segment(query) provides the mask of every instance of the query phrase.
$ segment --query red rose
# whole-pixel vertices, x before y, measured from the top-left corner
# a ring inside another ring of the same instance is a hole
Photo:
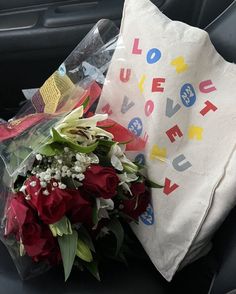
[[[40,219],[46,224],[51,224],[55,223],[61,219],[66,213],[69,204],[71,200],[70,190],[66,189],[59,189],[58,187],[54,187],[51,182],[45,189],[41,187],[39,179],[35,177],[30,177],[25,183],[26,187],[26,191],[30,196],[31,198],[29,202],[38,212]],[[45,195],[45,191],[48,191],[48,195]],[[32,187],[32,181],[34,184]]]
[[[25,195],[20,192],[15,195],[15,197],[11,198],[8,204],[6,214],[7,221],[6,224],[5,235],[8,235],[12,233],[17,234],[21,228],[25,223],[30,223],[33,219],[34,217],[32,209],[28,206],[25,199]]]
[[[29,206],[24,194],[19,192],[10,201],[8,206],[6,215],[7,219],[6,228],[6,235],[14,234],[17,240],[22,242],[27,255],[31,257],[34,261],[38,261],[45,260],[50,263],[54,264],[61,260],[60,253],[56,238],[54,238],[48,226],[41,224],[40,223],[32,207]]]
[[[150,202],[150,192],[146,187],[144,183],[133,183],[131,186],[130,190],[131,190],[133,196],[128,200],[123,200],[122,205],[123,203],[123,212],[134,219],[138,219],[139,216],[146,211],[147,207]]]
[[[119,179],[114,168],[108,167],[104,167],[97,165],[91,165],[86,171],[84,174],[85,176],[83,183],[84,190],[90,194],[96,197],[107,199],[113,198],[116,194],[116,191],[119,183]]]
[[[69,218],[72,223],[82,223],[91,226],[93,225],[92,218],[92,202],[85,197],[85,192],[81,189],[79,190],[72,190],[70,194],[72,196],[71,203],[71,207],[68,212],[67,214]]]
[[[39,225],[37,222],[33,223],[24,224],[22,228],[22,237],[21,235],[23,245],[28,256],[29,256],[36,262],[41,261],[45,261],[53,265],[58,264],[61,258],[59,247],[56,238],[54,238],[48,226],[43,225]]]

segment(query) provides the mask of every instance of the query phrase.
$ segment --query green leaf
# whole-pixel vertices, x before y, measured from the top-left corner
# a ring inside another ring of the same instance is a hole
[[[98,222],[98,210],[97,205],[95,205],[92,210],[92,220],[94,225],[97,226]]]
[[[129,200],[129,196],[128,198],[127,193],[125,195],[124,191],[120,185],[117,189],[117,193],[116,198],[119,200]]]
[[[78,144],[76,144],[72,142],[69,142],[68,140],[67,144],[69,147],[81,153],[87,153],[85,154],[91,153],[97,148],[98,144],[98,142],[95,143],[91,145],[87,146],[82,146]]]
[[[136,174],[137,173],[139,169],[137,165],[131,162],[132,163],[123,163],[124,170],[128,173],[134,174],[134,173]]]
[[[100,138],[99,142],[99,146],[110,147],[111,147],[115,144],[117,143],[115,141],[105,140],[101,140]]]
[[[84,110],[85,109],[87,109],[85,108],[89,105],[90,99],[89,95],[85,100],[82,105]]]
[[[76,231],[74,229],[72,233],[73,234],[65,235],[61,236],[63,237],[58,237],[58,240],[60,248],[63,264],[64,269],[65,281],[69,278],[73,265],[75,259],[77,247],[78,235]]]
[[[146,183],[148,187],[153,188],[160,188],[160,189],[164,187],[164,186],[158,184],[152,181],[148,180],[146,180]]]
[[[119,211],[119,216],[123,218],[123,219],[127,221],[128,219],[129,222],[133,222],[137,224],[139,224],[139,221],[138,220],[133,218],[121,211]]]
[[[39,153],[46,156],[52,156],[56,155],[56,152],[52,145],[47,144],[47,145],[42,146],[39,150],[38,153]]]
[[[52,136],[53,142],[59,142],[64,143],[68,141],[61,136],[60,135],[55,128],[52,128]]]
[[[91,251],[95,252],[95,248],[91,237],[89,233],[85,227],[81,226],[78,232],[80,239],[86,243],[89,247]]]
[[[99,281],[101,281],[99,272],[98,267],[98,265],[96,261],[93,261],[89,263],[83,263],[84,267]]]
[[[147,167],[145,165],[141,164],[136,161],[134,161],[134,163],[138,168],[140,170],[144,169]]]
[[[52,128],[52,134],[53,142],[63,143],[63,144],[68,146],[74,150],[75,150],[81,153],[90,153],[94,151],[97,147],[99,142],[97,142],[91,145],[87,146],[82,146],[73,142],[72,141],[67,139],[63,137],[58,133],[56,129]]]
[[[65,215],[61,220],[53,224],[50,224],[49,227],[54,237],[66,235],[71,235],[73,233],[70,221],[69,220]]]
[[[93,257],[91,251],[89,247],[82,239],[78,238],[77,245],[76,255],[81,259],[84,261],[88,262],[88,263],[93,261]]]
[[[117,256],[119,252],[124,240],[124,230],[120,222],[117,218],[113,218],[107,226],[107,227],[115,236],[117,241],[116,254]]]

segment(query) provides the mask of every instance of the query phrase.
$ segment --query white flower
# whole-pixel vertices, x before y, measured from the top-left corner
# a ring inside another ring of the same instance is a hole
[[[74,166],[76,167],[74,168],[76,172],[81,172],[82,170],[82,168],[78,166]]]
[[[83,181],[85,177],[84,174],[77,174],[76,177],[79,181]]]
[[[68,169],[68,167],[64,165],[65,166],[61,166],[63,167],[61,168],[63,172],[66,172]]]
[[[60,180],[61,178],[61,176],[57,174],[56,174],[52,177],[56,180]]]
[[[121,161],[117,156],[113,154],[111,157],[111,163],[114,168],[119,171],[123,171],[123,169],[124,169]]]
[[[23,193],[24,194],[26,194],[26,190],[27,186],[25,185],[23,185],[20,189],[19,191]]]
[[[120,181],[119,185],[123,187],[124,190],[129,192],[132,196],[132,193],[130,189],[129,184],[132,182],[134,182],[138,180],[138,176],[135,174],[128,174],[126,172],[122,174],[118,174],[118,176],[120,180]]]
[[[45,182],[46,181],[50,181],[51,179],[51,175],[50,174],[46,174],[44,177]]]
[[[63,190],[66,189],[66,185],[60,182],[58,186],[60,190],[61,189]]]
[[[77,153],[76,155],[77,163],[77,164],[81,165],[79,164],[84,163],[86,162],[86,155],[81,153]]]
[[[67,170],[66,175],[67,177],[71,177],[72,173],[70,170]]]
[[[95,115],[89,118],[82,119],[83,111],[83,107],[79,107],[66,116],[55,128],[60,135],[62,137],[74,143],[78,143],[87,146],[92,144],[96,142],[98,137],[105,137],[109,139],[113,138],[112,134],[107,132],[101,128],[97,127],[97,122],[107,119],[107,115],[105,114],[99,115]]]
[[[96,201],[98,213],[98,221],[102,219],[103,218],[109,218],[109,216],[108,211],[112,211],[114,208],[114,204],[113,200],[110,199],[96,198]]]
[[[93,153],[92,153],[89,155],[90,163],[94,164],[98,164],[99,163],[99,159],[98,156]]]
[[[64,148],[65,153],[68,153],[69,152],[69,148],[67,147]]]
[[[126,183],[134,182],[138,180],[138,176],[135,174],[129,174],[129,173],[127,174],[126,172],[122,174],[118,174],[118,176],[120,180],[121,183],[127,182]]]
[[[112,145],[111,149],[108,155],[111,159],[111,163],[113,167],[119,171],[123,171],[124,170],[130,173],[135,173],[138,171],[138,167],[131,161],[128,159],[124,153],[125,149],[125,145],[120,145],[117,143],[113,145]]]
[[[43,158],[41,154],[36,154],[36,159],[39,161],[41,161]]]
[[[31,187],[35,187],[37,183],[35,182],[37,181],[34,181],[30,182],[30,185]]]
[[[40,184],[41,187],[44,188],[47,186],[47,183],[43,181],[41,181]]]

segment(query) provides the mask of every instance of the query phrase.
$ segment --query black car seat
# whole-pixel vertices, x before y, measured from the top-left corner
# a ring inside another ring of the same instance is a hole
[[[236,1],[234,1],[224,12],[209,25],[205,28],[209,33],[212,41],[219,53],[228,61],[232,62],[236,62]]]
[[[212,284],[210,294],[217,294],[236,293],[236,208],[234,208],[223,224],[220,229],[216,234],[214,240],[214,249],[217,259],[219,269]],[[212,41],[217,50],[227,61],[236,63],[236,1],[234,1],[218,18],[209,25],[206,28],[210,35]]]

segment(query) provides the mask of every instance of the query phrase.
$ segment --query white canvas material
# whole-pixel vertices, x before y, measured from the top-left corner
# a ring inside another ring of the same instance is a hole
[[[236,156],[235,152],[236,136],[236,66],[225,61],[215,50],[206,32],[177,21],[172,21],[162,14],[155,5],[148,0],[126,0],[124,9],[119,42],[107,75],[107,78],[97,112],[106,112],[113,119],[121,123],[146,142],[146,149],[137,155],[137,160],[147,166],[148,177],[153,181],[164,185],[164,189],[152,189],[152,201],[147,210],[140,218],[140,224],[132,227],[156,267],[169,282],[179,268],[207,252],[212,236],[236,202]]]

